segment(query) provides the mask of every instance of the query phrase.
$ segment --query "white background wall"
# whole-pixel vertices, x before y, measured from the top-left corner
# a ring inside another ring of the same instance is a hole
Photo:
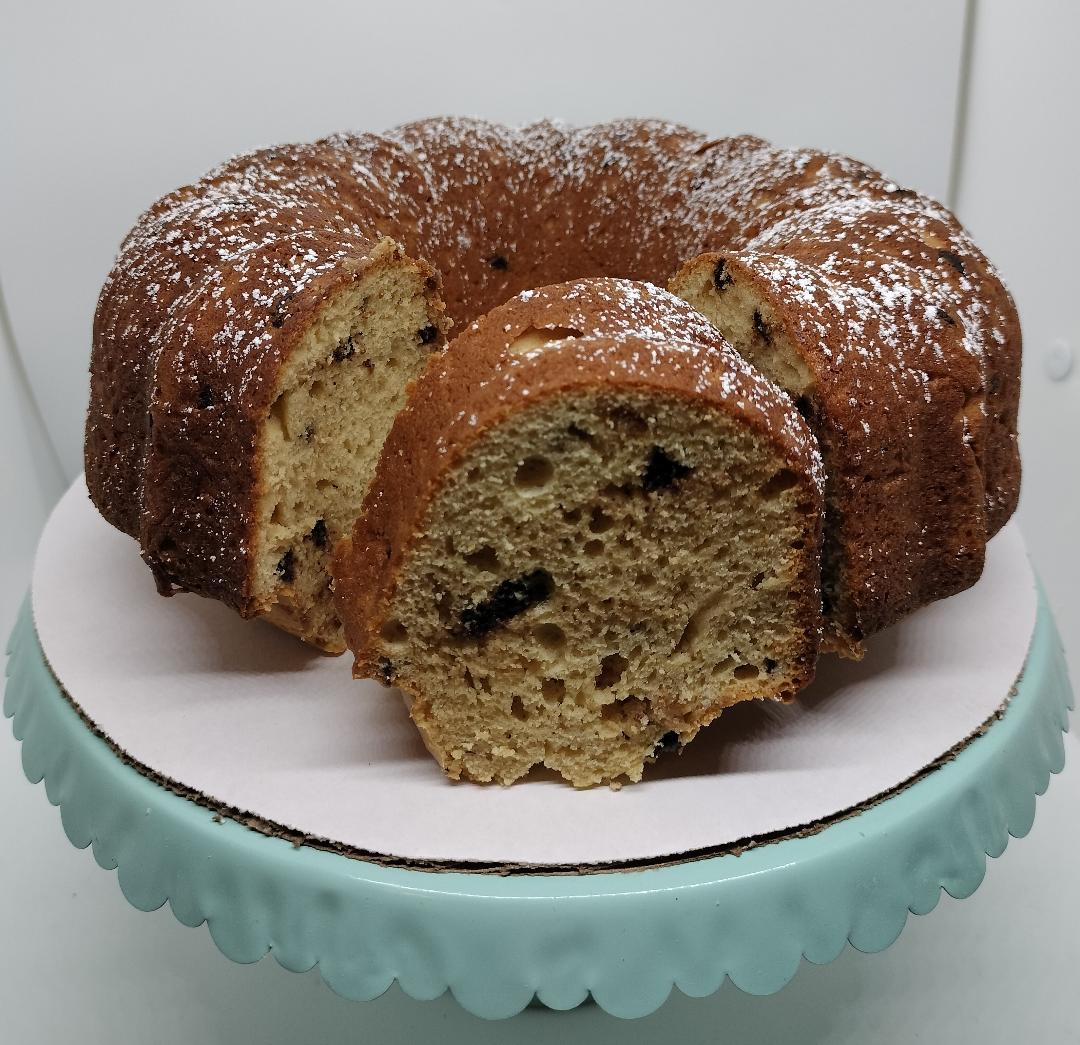
[[[1019,516],[1031,555],[1051,597],[1070,656],[1073,678],[1080,678],[1080,318],[1075,304],[1080,300],[1080,69],[1076,58],[1080,35],[1080,5],[1067,0],[1015,3],[990,1],[978,4],[970,73],[967,116],[961,137],[955,207],[979,243],[1000,268],[1019,305],[1025,344],[1020,430],[1024,472]],[[1048,375],[1049,355],[1056,344],[1074,359],[1071,374],[1057,382]]]
[[[0,326],[0,488],[3,492],[0,629],[6,634],[28,575],[31,549],[46,511],[79,468],[91,311],[119,239],[145,204],[234,151],[273,141],[309,138],[341,127],[376,129],[436,112],[470,113],[516,122],[551,114],[579,123],[623,114],[667,116],[716,134],[750,130],[779,141],[840,149],[874,162],[899,180],[947,197],[1002,269],[1020,304],[1026,341],[1022,435],[1026,470],[1021,520],[1073,654],[1080,652],[1080,501],[1076,456],[1080,435],[1080,372],[1059,383],[1044,374],[1044,354],[1056,338],[1080,347],[1075,309],[1080,212],[1077,193],[1080,7],[1065,0],[907,3],[670,1],[520,4],[509,0],[391,3],[98,3],[6,3],[0,32],[0,274],[12,327]],[[181,929],[166,911],[147,917],[125,906],[113,879],[63,840],[57,815],[20,776],[16,745],[0,738],[0,820],[7,844],[0,874],[0,1041],[165,1042],[511,1040],[508,1029],[463,1017],[448,1001],[419,1007],[394,994],[368,1007],[344,1004],[308,977],[288,975],[268,961],[244,969],[219,958],[204,931]],[[875,959],[849,952],[830,967],[803,969],[792,986],[773,999],[750,999],[729,988],[707,1002],[677,999],[659,1016],[630,1026],[593,1015],[541,1019],[514,1040],[538,1040],[552,1032],[582,1040],[651,1041],[662,1033],[701,1041],[700,1026],[723,1028],[732,1042],[1033,1041],[1080,1041],[1072,983],[1080,948],[1068,926],[1080,927],[1076,814],[1080,777],[1074,766],[1044,799],[1032,838],[1012,846],[976,897],[914,921],[896,946]]]

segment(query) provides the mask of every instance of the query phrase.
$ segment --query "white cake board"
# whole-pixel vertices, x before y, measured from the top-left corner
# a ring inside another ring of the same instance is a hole
[[[100,519],[79,479],[57,506],[42,536],[33,577],[33,612],[44,654],[59,681],[89,721],[133,763],[213,804],[244,811],[286,831],[396,860],[575,865],[661,859],[809,826],[891,791],[970,737],[1003,705],[1023,665],[1037,610],[1034,581],[1018,531],[1011,524],[990,544],[984,577],[973,589],[925,609],[873,639],[863,663],[824,658],[816,682],[791,706],[751,703],[729,710],[680,755],[662,758],[637,786],[579,791],[543,774],[506,788],[449,782],[426,752],[397,692],[350,678],[351,657],[326,658],[263,622],[245,622],[219,603],[189,595],[161,599],[133,542]]]

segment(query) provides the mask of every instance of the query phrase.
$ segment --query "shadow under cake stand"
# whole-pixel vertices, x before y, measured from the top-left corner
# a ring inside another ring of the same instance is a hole
[[[986,861],[1032,827],[1036,798],[1064,763],[1062,736],[1072,698],[1060,640],[1014,527],[992,541],[984,578],[971,591],[925,609],[872,641],[864,662],[825,661],[816,684],[792,706],[744,705],[727,713],[680,756],[666,756],[634,787],[577,792],[540,773],[507,790],[449,783],[431,761],[393,693],[350,679],[347,660],[319,657],[268,626],[243,622],[217,604],[187,596],[161,601],[129,541],[99,519],[80,480],[58,505],[41,539],[31,592],[11,637],[4,711],[13,720],[27,778],[44,783],[70,840],[112,870],[131,904],[148,911],[167,904],[186,926],[206,924],[220,951],[237,962],[255,962],[268,953],[290,971],[318,969],[329,987],[347,998],[372,1000],[396,982],[413,999],[433,999],[448,990],[466,1010],[488,1018],[511,1017],[533,1003],[569,1010],[591,1000],[613,1015],[637,1018],[658,1009],[674,987],[691,996],[710,995],[728,978],[743,991],[766,995],[786,985],[802,961],[829,963],[849,944],[862,951],[881,951],[898,937],[909,913],[930,913],[944,889],[955,898],[970,895],[983,879]]]

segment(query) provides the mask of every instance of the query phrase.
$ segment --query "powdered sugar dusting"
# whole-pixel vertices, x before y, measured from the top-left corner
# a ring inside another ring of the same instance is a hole
[[[450,117],[408,125],[384,135],[339,134],[315,143],[268,149],[239,156],[155,204],[131,230],[102,293],[96,318],[87,462],[88,481],[106,515],[129,531],[184,533],[179,558],[202,561],[193,574],[218,576],[217,596],[233,594],[246,584],[258,425],[294,332],[290,317],[356,277],[380,251],[398,249],[427,260],[442,274],[447,308],[460,328],[517,292],[572,278],[611,275],[663,284],[686,259],[711,250],[737,257],[798,313],[803,330],[864,413],[850,430],[870,453],[880,398],[932,400],[938,378],[960,382],[983,397],[984,433],[976,416],[964,414],[965,441],[985,450],[989,502],[1006,512],[1015,498],[1015,400],[1018,377],[1018,332],[1014,309],[995,272],[946,209],[851,160],[808,150],[781,150],[749,137],[709,141],[691,130],[659,121],[624,120],[579,130],[548,121],[518,129]],[[145,477],[176,472],[174,455],[186,453],[201,470],[199,503],[149,503]],[[638,315],[635,336],[665,344],[707,343],[701,320],[686,320],[679,335],[663,322]],[[663,293],[639,287],[621,291],[636,306],[635,296]],[[732,352],[730,371],[746,379],[745,367]]]

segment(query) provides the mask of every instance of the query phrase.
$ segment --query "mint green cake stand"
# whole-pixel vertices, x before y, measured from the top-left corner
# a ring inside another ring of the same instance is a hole
[[[951,760],[881,802],[805,837],[790,837],[741,852],[628,871],[567,875],[440,872],[385,866],[268,837],[166,790],[120,760],[75,712],[47,668],[26,603],[10,640],[4,714],[13,718],[26,775],[60,808],[66,835],[76,847],[91,846],[100,866],[114,870],[129,903],[147,912],[168,904],[184,925],[206,924],[216,945],[229,959],[249,964],[269,953],[286,969],[301,972],[317,966],[327,985],[348,999],[373,1000],[396,982],[414,999],[434,999],[448,990],[466,1010],[486,1018],[509,1018],[533,1002],[565,1011],[590,1000],[617,1017],[639,1017],[657,1010],[674,987],[693,997],[716,992],[726,977],[745,992],[768,995],[790,981],[802,960],[832,962],[848,943],[864,952],[882,951],[899,936],[909,913],[926,914],[936,906],[942,889],[957,898],[969,896],[983,880],[987,856],[997,856],[1032,826],[1036,799],[1064,764],[1063,733],[1072,699],[1061,644],[1042,593],[1026,667],[1002,716]]]

